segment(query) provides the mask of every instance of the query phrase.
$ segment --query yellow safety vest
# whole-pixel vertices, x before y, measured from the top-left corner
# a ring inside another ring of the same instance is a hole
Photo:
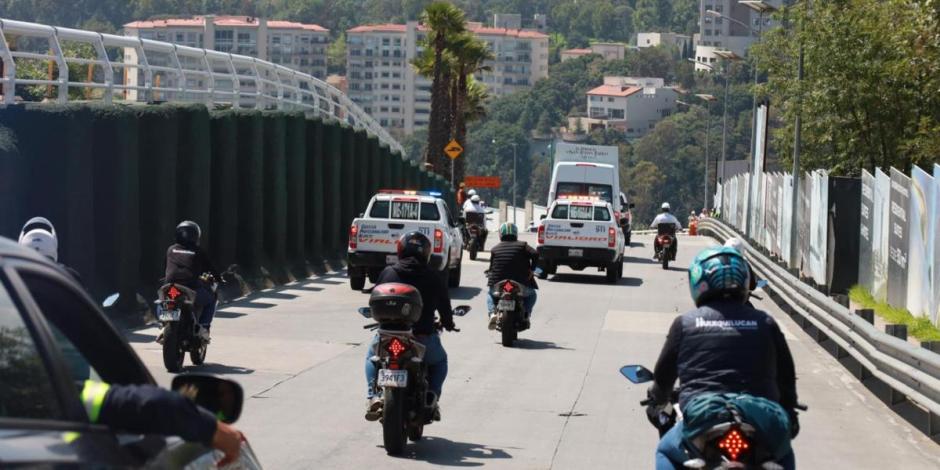
[[[100,382],[90,380],[86,380],[81,394],[81,399],[87,414],[93,424],[97,422],[106,396],[109,390],[110,385]]]

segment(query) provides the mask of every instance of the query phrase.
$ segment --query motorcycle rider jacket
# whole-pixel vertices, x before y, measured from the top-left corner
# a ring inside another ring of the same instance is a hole
[[[221,281],[221,277],[211,262],[206,252],[199,246],[188,246],[176,243],[168,248],[166,258],[165,282],[182,284],[194,288],[198,287],[198,279],[205,272],[211,273],[217,280]]]
[[[538,259],[538,252],[524,241],[502,241],[491,249],[490,264],[488,275],[488,286],[492,287],[496,283],[507,279],[515,281],[533,290],[538,288],[532,272],[536,267]]]

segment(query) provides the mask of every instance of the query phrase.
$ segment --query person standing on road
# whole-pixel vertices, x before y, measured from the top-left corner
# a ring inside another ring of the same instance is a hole
[[[459,188],[456,195],[456,200],[458,207],[462,207],[465,202],[467,198],[467,194],[465,188],[465,183],[461,182],[459,185]]]
[[[495,314],[495,305],[493,297],[490,293],[494,284],[507,279],[517,282],[525,287],[524,305],[526,317],[524,321],[525,326],[528,327],[531,314],[537,299],[537,285],[534,275],[538,260],[538,252],[525,242],[518,240],[518,229],[515,224],[507,222],[502,224],[499,229],[500,243],[493,247],[491,252],[487,283],[488,288],[486,297],[489,317],[488,329],[496,330],[498,319]]]
[[[387,283],[404,283],[415,287],[421,295],[423,306],[421,317],[411,328],[416,340],[426,347],[424,361],[428,368],[429,389],[440,398],[448,370],[447,354],[442,344],[435,322],[435,312],[440,313],[440,325],[448,331],[453,331],[455,326],[446,278],[442,273],[431,268],[429,264],[432,248],[431,241],[424,235],[419,232],[412,232],[402,235],[398,242],[398,262],[394,265],[386,267],[378,277],[376,285]],[[378,420],[382,415],[382,405],[381,396],[375,394],[377,371],[376,366],[371,357],[380,337],[376,335],[367,351],[365,369],[367,384],[367,411],[365,416],[368,421]],[[440,421],[440,410],[438,405],[434,412],[433,419]]]
[[[200,336],[205,340],[209,340],[209,332],[216,306],[216,294],[208,284],[202,280],[201,276],[205,273],[211,274],[218,283],[223,280],[213,265],[207,253],[200,246],[201,230],[197,223],[188,220],[182,222],[177,226],[175,235],[176,243],[168,248],[166,258],[165,283],[177,283],[193,289],[196,293],[195,308],[199,312]]]
[[[654,383],[648,393],[652,403],[646,410],[651,420],[655,419],[662,407],[670,402],[674,383],[678,377],[680,385],[678,399],[680,408],[685,414],[688,404],[696,398],[721,393],[745,394],[763,398],[782,408],[778,415],[789,417],[790,439],[799,433],[795,368],[789,348],[778,324],[769,314],[744,304],[749,295],[750,275],[748,264],[736,249],[726,247],[707,249],[698,254],[689,267],[689,282],[691,294],[697,308],[676,318],[671,326],[654,371]],[[689,458],[683,448],[683,421],[679,422],[662,437],[656,451],[656,470],[683,468],[682,462]],[[795,458],[791,450],[777,462],[788,470],[795,468]]]

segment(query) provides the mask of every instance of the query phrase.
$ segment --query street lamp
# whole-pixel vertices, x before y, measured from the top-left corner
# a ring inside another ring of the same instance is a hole
[[[730,75],[729,70],[730,62],[736,62],[744,59],[732,51],[728,50],[717,50],[712,53],[722,59],[724,64],[725,85],[724,96],[722,135],[721,168],[717,181],[724,183],[727,145],[727,121],[728,115],[727,110],[729,97]]]
[[[704,186],[704,212],[707,212],[709,208],[709,183],[708,185],[709,146],[710,125],[711,115],[710,108],[712,102],[717,101],[716,97],[710,94],[696,94],[695,96],[707,103],[706,106],[707,116],[706,123],[705,146]]]
[[[513,224],[517,223],[516,222],[516,173],[517,161],[517,143],[513,142],[511,144],[513,148],[513,173],[512,196],[513,218]],[[497,140],[495,138],[491,140],[494,145],[497,145]]]

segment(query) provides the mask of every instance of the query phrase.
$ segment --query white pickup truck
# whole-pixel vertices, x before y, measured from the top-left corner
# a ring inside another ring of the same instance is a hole
[[[537,249],[542,270],[540,275],[543,279],[551,274],[555,274],[559,265],[566,265],[579,272],[587,267],[597,267],[602,272],[606,271],[607,282],[614,283],[622,277],[625,238],[610,203],[596,198],[581,198],[575,197],[571,199],[561,198],[552,203],[545,218],[541,220],[538,229]]]
[[[347,255],[347,268],[351,289],[360,290],[364,287],[366,278],[374,282],[385,267],[397,262],[397,243],[401,235],[414,231],[424,233],[432,243],[431,267],[440,270],[449,270],[448,280],[450,287],[458,287],[461,274],[463,243],[460,227],[447,205],[437,192],[398,190],[383,190],[372,197],[366,211],[350,225]]]

